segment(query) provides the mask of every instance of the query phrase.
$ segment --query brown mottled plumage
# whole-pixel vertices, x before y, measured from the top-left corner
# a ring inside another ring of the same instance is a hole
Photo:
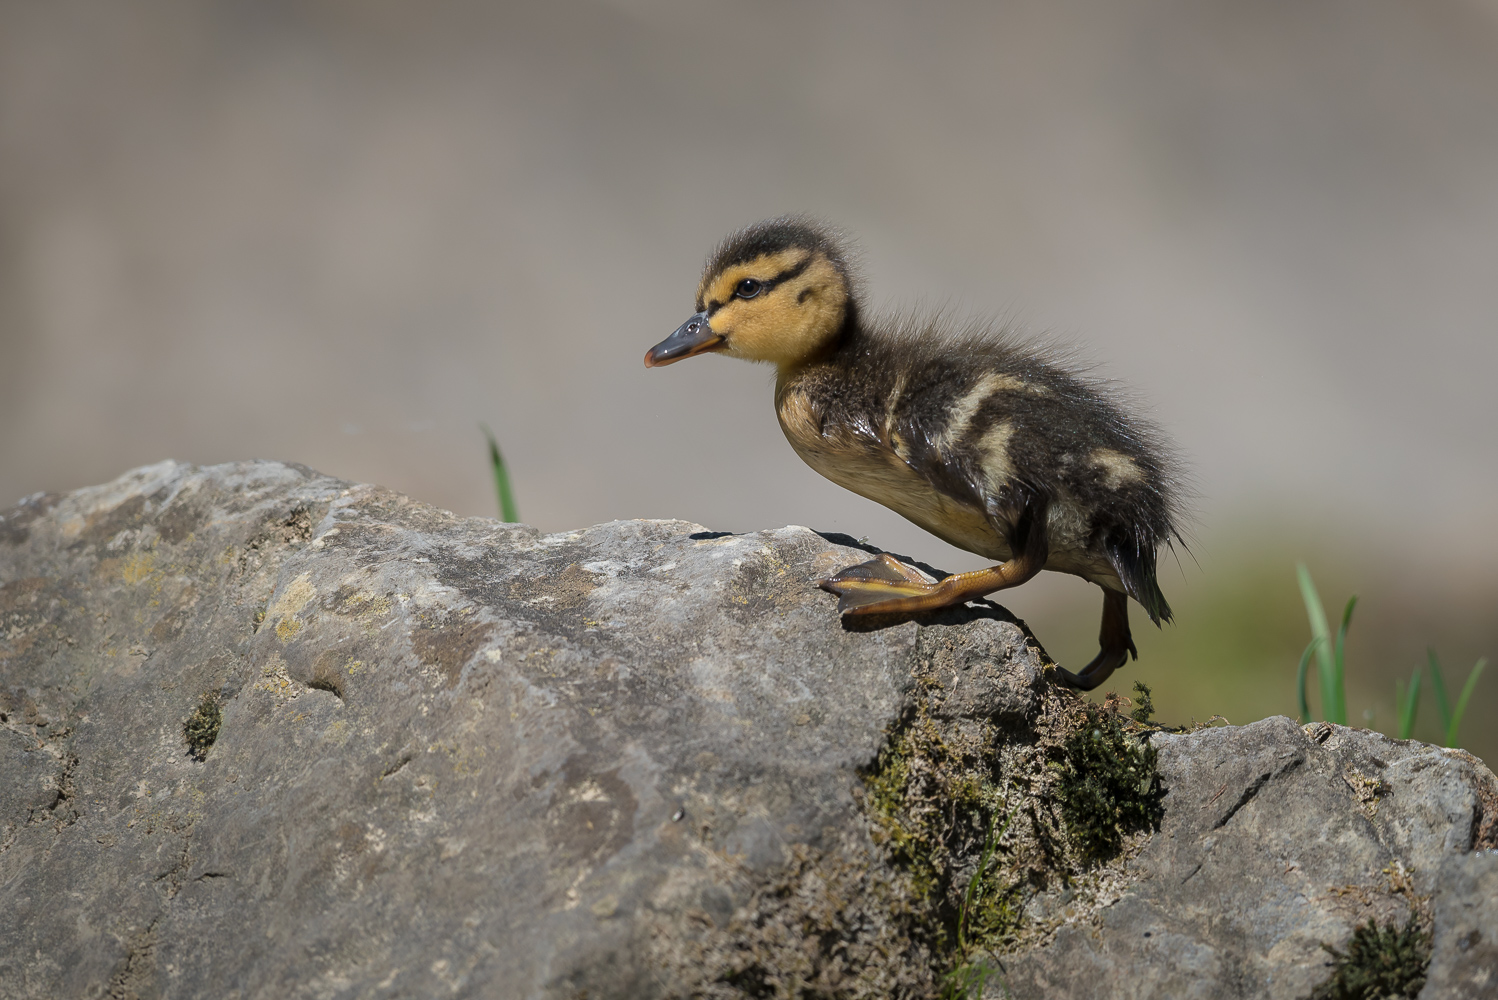
[[[729,237],[710,258],[699,286],[696,315],[645,356],[648,367],[711,351],[777,364],[775,403],[782,428],[795,451],[816,471],[851,490],[883,504],[954,545],[1001,562],[997,567],[933,581],[887,556],[847,569],[822,585],[840,596],[840,610],[849,614],[925,611],[1023,583],[1042,568],[1071,573],[1100,585],[1105,595],[1100,654],[1079,674],[1061,671],[1066,681],[1084,689],[1096,687],[1133,652],[1124,596],[1134,597],[1157,624],[1172,615],[1156,581],[1156,551],[1177,536],[1177,473],[1158,431],[1127,414],[1100,386],[1069,370],[1046,352],[983,327],[954,331],[935,321],[865,322],[843,244],[832,231],[806,219],[784,218],[754,225]]]

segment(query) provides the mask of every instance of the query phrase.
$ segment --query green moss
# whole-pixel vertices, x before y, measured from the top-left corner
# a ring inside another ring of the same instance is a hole
[[[1124,836],[1158,828],[1164,795],[1157,763],[1158,753],[1143,735],[1128,734],[1119,715],[1087,702],[1075,728],[1065,740],[1062,747],[1061,776],[1057,794],[1070,837],[1084,858],[1093,863],[1113,858],[1122,850]]]
[[[891,736],[873,769],[865,775],[866,808],[874,827],[875,841],[882,845],[891,863],[909,876],[912,894],[922,903],[923,915],[917,923],[933,956],[950,970],[941,978],[941,996],[955,999],[980,993],[993,970],[980,958],[999,947],[1019,925],[1018,879],[998,849],[1014,811],[1006,805],[1006,791],[1001,785],[1000,741],[991,725],[959,726],[934,718],[923,701]]]
[[[1026,736],[1006,739],[991,723],[940,717],[932,701],[921,700],[890,736],[874,767],[864,776],[866,812],[890,863],[909,877],[912,895],[923,904],[918,926],[933,957],[948,970],[940,979],[943,997],[972,996],[994,972],[992,957],[1019,945],[1025,934],[1025,904],[1032,896],[1056,885],[1078,892],[1089,873],[1121,853],[1129,835],[1159,827],[1163,794],[1155,750],[1138,730],[1153,714],[1147,687],[1139,691],[1135,722],[1118,714],[1115,700],[1107,708],[1055,693]]]
[[[1151,690],[1148,685],[1137,680],[1133,685],[1133,689],[1137,696],[1135,702],[1136,706],[1130,715],[1136,722],[1142,725],[1150,725],[1154,710]]]
[[[1129,846],[1129,836],[1157,822],[1162,794],[1153,751],[1139,733],[1140,723],[1120,715],[1117,698],[1104,707],[1089,705],[1072,693],[1048,687],[1026,722],[1004,728],[998,720],[966,715],[966,704],[953,701],[940,649],[915,673],[916,697],[862,778],[862,801],[875,852],[850,845],[825,851],[800,850],[779,876],[761,884],[726,927],[690,932],[661,952],[661,963],[699,986],[681,995],[785,998],[789,1000],[964,1000],[1002,988],[1002,955],[1043,942],[1063,923],[1090,919],[1127,879],[1122,866],[1109,861]],[[1148,713],[1147,690],[1138,701]]]
[[[197,709],[184,721],[183,734],[191,756],[198,760],[204,760],[208,750],[216,740],[222,724],[222,713],[217,699],[212,695],[205,695]]]
[[[875,828],[875,839],[885,848],[893,864],[909,873],[914,891],[942,909],[948,932],[955,932],[966,882],[973,874],[960,870],[980,853],[1005,797],[997,783],[999,768],[996,740],[988,726],[967,734],[939,725],[922,702],[905,725],[892,734],[873,769],[865,776],[866,804]],[[991,893],[973,903],[973,919],[990,920]]]
[[[1374,1000],[1378,998],[1415,998],[1423,988],[1431,953],[1431,935],[1421,927],[1413,913],[1402,930],[1391,924],[1379,928],[1372,920],[1356,928],[1346,952],[1322,945],[1333,957],[1333,975],[1311,992],[1311,1000]]]
[[[674,998],[775,998],[779,1000],[932,1000],[938,991],[929,948],[911,936],[922,924],[923,909],[908,891],[908,882],[865,853],[840,855],[795,845],[787,865],[758,887],[725,926],[700,937],[690,934],[656,939],[670,950],[656,953],[662,964],[693,985],[666,994]]]

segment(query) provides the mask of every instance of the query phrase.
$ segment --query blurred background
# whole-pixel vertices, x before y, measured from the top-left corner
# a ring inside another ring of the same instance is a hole
[[[1177,440],[1198,487],[1190,552],[1167,560],[1162,582],[1179,622],[1158,633],[1134,613],[1141,660],[1116,677],[1119,692],[1145,679],[1165,722],[1296,714],[1295,665],[1308,637],[1293,566],[1307,562],[1333,615],[1351,592],[1361,595],[1347,656],[1349,722],[1394,731],[1394,688],[1435,645],[1457,687],[1478,656],[1498,652],[1498,0],[876,2],[555,1],[542,4],[373,0],[138,0],[132,3],[0,0],[0,501],[106,481],[144,462],[276,458],[391,487],[467,516],[497,513],[480,420],[494,427],[508,458],[523,519],[549,532],[617,518],[677,517],[736,532],[796,523],[855,536],[955,571],[982,564],[806,469],[782,439],[772,411],[770,371],[715,357],[647,372],[641,354],[687,317],[703,256],[731,227],[794,210],[829,218],[860,238],[870,302],[989,315],[1072,346]],[[1056,576],[1004,596],[1063,664],[1092,656],[1100,604],[1095,587]],[[1478,683],[1461,742],[1498,761],[1498,667]],[[1439,741],[1437,709],[1427,694],[1415,735]]]

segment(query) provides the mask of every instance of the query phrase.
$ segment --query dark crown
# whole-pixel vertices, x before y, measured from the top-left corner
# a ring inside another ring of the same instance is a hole
[[[778,253],[790,249],[801,249],[824,254],[845,278],[849,277],[848,254],[843,240],[836,231],[814,220],[801,216],[785,216],[751,225],[728,236],[711,255],[705,270],[705,275],[715,275],[734,265],[746,263],[765,255]]]

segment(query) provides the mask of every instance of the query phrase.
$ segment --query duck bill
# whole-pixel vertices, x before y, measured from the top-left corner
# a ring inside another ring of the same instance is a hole
[[[667,338],[647,351],[643,362],[647,368],[664,366],[692,356],[717,350],[724,342],[725,338],[713,332],[705,311],[693,315]]]

